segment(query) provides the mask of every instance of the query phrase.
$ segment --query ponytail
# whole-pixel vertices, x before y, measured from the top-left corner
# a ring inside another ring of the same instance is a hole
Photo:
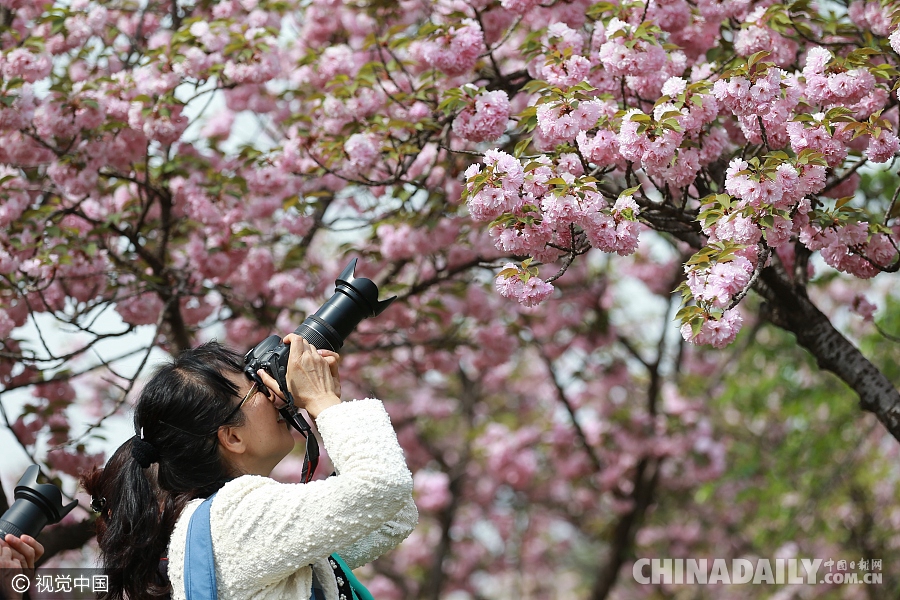
[[[97,521],[97,534],[103,568],[108,578],[108,598],[117,600],[127,598],[163,598],[169,595],[169,586],[159,573],[159,560],[166,552],[167,538],[174,526],[173,513],[179,513],[188,497],[183,496],[179,507],[176,498],[160,489],[155,477],[156,465],[145,470],[132,455],[133,437],[118,448],[103,469],[96,468],[82,478],[83,487],[92,495],[92,506],[101,513]]]
[[[167,597],[172,590],[159,569],[159,560],[165,555],[171,533],[185,505],[192,499],[209,497],[234,475],[219,454],[217,431],[221,425],[239,426],[243,421],[241,410],[232,414],[239,388],[230,378],[243,377],[241,356],[213,341],[183,353],[173,362],[158,369],[142,391],[135,407],[134,425],[138,434],[120,446],[103,469],[96,468],[83,477],[82,484],[92,498],[92,507],[100,513],[97,528],[101,565],[108,577],[109,591],[104,597],[111,600]]]

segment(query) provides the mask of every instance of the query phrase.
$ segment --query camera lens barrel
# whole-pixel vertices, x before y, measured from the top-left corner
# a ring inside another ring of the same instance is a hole
[[[36,537],[47,524],[57,523],[77,505],[77,501],[73,501],[67,505],[62,505],[62,494],[58,487],[52,484],[37,484],[39,469],[38,465],[32,465],[26,471],[15,488],[14,493],[15,500],[13,504],[0,518],[0,536],[4,536],[9,533],[18,537],[25,535]]]
[[[395,296],[383,301],[378,300],[378,289],[375,283],[368,279],[355,277],[354,273],[357,259],[353,259],[342,272],[335,283],[336,287],[333,296],[311,316],[304,320],[295,332],[317,348],[339,351],[345,340],[363,319],[378,315],[393,302]]]

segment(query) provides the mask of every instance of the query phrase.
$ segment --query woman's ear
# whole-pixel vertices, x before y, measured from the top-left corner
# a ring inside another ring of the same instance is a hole
[[[245,453],[247,449],[245,441],[243,438],[241,429],[239,427],[223,426],[217,430],[217,435],[220,446],[225,453],[233,455],[241,455]]]

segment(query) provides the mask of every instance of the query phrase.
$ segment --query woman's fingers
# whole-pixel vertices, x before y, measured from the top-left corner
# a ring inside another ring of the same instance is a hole
[[[323,357],[328,365],[330,372],[334,381],[337,395],[340,396],[340,390],[341,386],[339,368],[341,360],[341,355],[330,350],[321,349],[317,350],[319,356]]]
[[[0,540],[0,568],[6,569],[15,568],[21,568],[21,564],[19,560],[13,557],[11,548],[7,545],[6,545],[4,541]]]
[[[24,534],[21,538],[24,542],[33,548],[35,552],[35,556],[34,559],[36,563],[43,555],[45,550],[42,544],[35,539]]]
[[[336,366],[340,364],[342,358],[340,354],[326,349],[318,349],[317,353],[325,359],[329,364],[329,366],[334,365]]]
[[[44,554],[44,547],[35,539],[29,536],[24,535],[20,538],[7,533],[4,541],[11,549],[13,558],[17,559],[24,568],[33,569],[37,560]]]
[[[3,540],[0,540],[0,546],[2,546],[4,550],[3,556],[15,561],[24,567],[28,564],[27,559],[27,555],[20,549],[22,545],[19,539],[11,534],[7,534]]]
[[[6,543],[5,538],[0,540],[0,598],[8,598],[13,599],[21,598],[21,594],[14,591],[12,585],[14,578],[26,568],[23,558],[16,558],[16,555],[22,556]],[[7,534],[6,538],[13,538],[15,537]]]
[[[275,395],[285,401],[285,397],[277,381],[264,370],[260,369],[257,374],[268,389],[272,391]]]

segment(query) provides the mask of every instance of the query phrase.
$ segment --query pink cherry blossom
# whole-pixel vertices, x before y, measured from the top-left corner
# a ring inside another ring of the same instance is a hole
[[[125,322],[131,325],[143,325],[156,324],[164,305],[162,301],[157,294],[150,292],[133,295],[122,299],[117,302],[115,310]]]
[[[866,321],[873,321],[873,316],[877,309],[877,306],[873,304],[863,295],[856,295],[853,299],[851,306],[851,310],[855,313],[860,316]]]
[[[476,97],[474,105],[466,108],[455,118],[452,125],[454,132],[466,139],[473,142],[481,142],[497,140],[505,131],[510,114],[510,107],[507,93],[502,91],[484,92]]]
[[[709,318],[705,320],[699,332],[696,336],[692,332],[690,324],[683,325],[681,329],[682,336],[685,340],[697,345],[709,345],[715,348],[724,348],[732,342],[742,327],[743,320],[737,308],[726,311],[720,319]]]
[[[882,129],[879,135],[870,137],[870,140],[865,152],[867,157],[873,162],[878,163],[883,163],[892,160],[900,148],[900,141],[897,136],[893,132],[886,129]]]
[[[661,47],[643,40],[631,40],[635,44],[630,47],[626,43],[632,31],[632,26],[614,17],[606,28],[607,41],[600,46],[599,53],[599,58],[605,69],[614,76],[620,76],[624,75],[637,76],[660,70],[665,62],[667,56]],[[624,31],[626,35],[619,37],[611,37],[618,31]]]
[[[484,50],[484,44],[480,25],[472,19],[464,19],[458,27],[452,27],[435,39],[423,42],[420,50],[422,58],[430,65],[452,76],[463,74],[473,68],[479,56]]]
[[[348,138],[344,145],[344,150],[347,156],[348,165],[348,169],[355,173],[359,173],[365,171],[374,165],[380,154],[378,142],[377,138],[370,134],[360,133],[352,135]]]
[[[101,465],[105,459],[105,453],[93,454],[57,449],[53,449],[48,452],[47,461],[53,468],[72,476],[77,477],[93,468]]]
[[[449,478],[446,473],[421,470],[415,473],[414,480],[414,491],[416,495],[416,501],[417,505],[421,510],[428,511],[439,511],[448,505],[452,499],[448,488],[449,484]]]
[[[24,48],[16,48],[2,57],[0,64],[4,76],[10,79],[21,78],[30,84],[49,76],[52,66],[52,62],[49,56],[45,54],[35,54]]]
[[[507,276],[498,276],[495,283],[497,289],[501,295],[507,298],[517,300],[523,305],[527,307],[532,307],[537,305],[544,301],[554,292],[554,285],[545,282],[538,277],[531,276],[524,283],[518,275]],[[511,262],[504,267],[508,269],[512,268],[517,269]]]

